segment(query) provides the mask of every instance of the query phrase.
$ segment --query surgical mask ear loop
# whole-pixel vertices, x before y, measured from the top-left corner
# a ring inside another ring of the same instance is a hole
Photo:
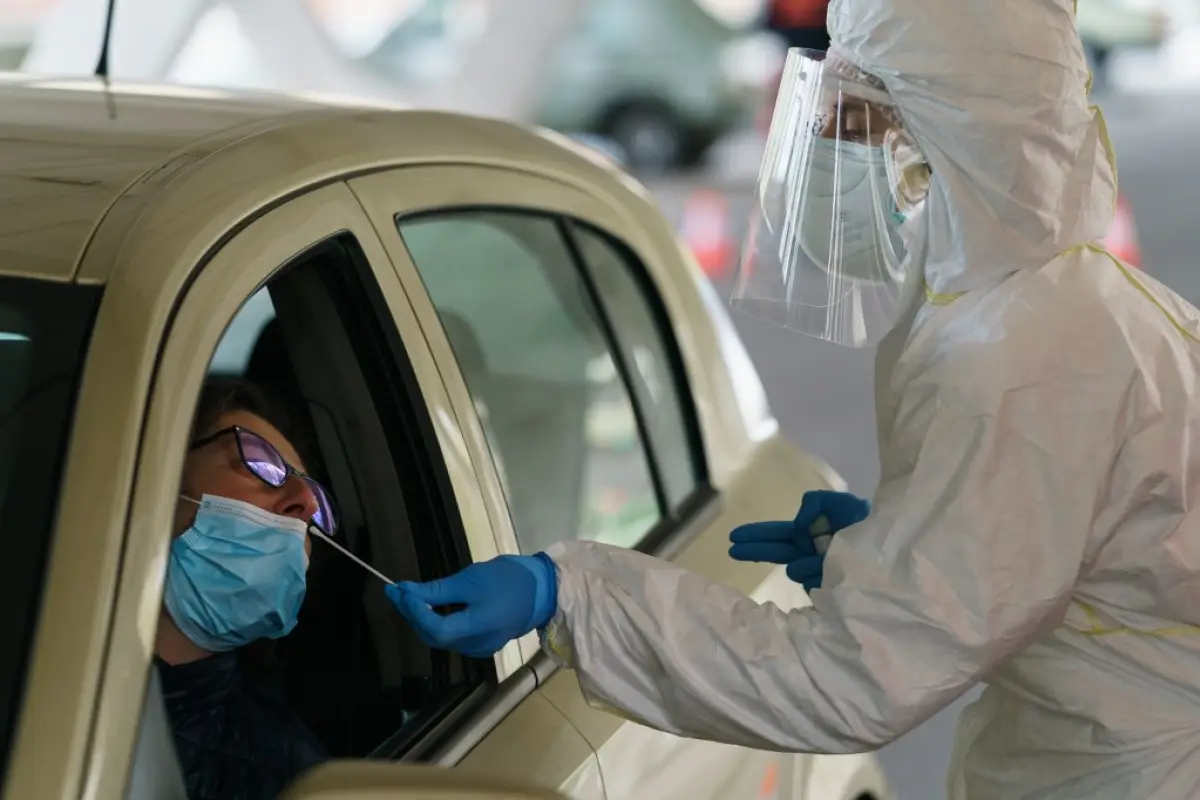
[[[906,216],[911,214],[928,196],[931,171],[928,163],[907,134],[893,127],[885,135],[882,147],[885,167],[888,176],[889,188],[898,211]]]
[[[329,545],[356,564],[388,585],[395,583],[378,570],[373,567],[336,542],[329,536],[310,523],[307,529],[308,535]],[[179,497],[200,506],[201,502],[181,493]]]

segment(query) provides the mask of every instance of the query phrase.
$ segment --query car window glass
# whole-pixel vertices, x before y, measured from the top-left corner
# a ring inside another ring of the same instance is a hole
[[[661,518],[654,480],[629,390],[618,372],[595,305],[557,220],[523,213],[481,212],[450,213],[401,221],[398,226],[443,324],[477,408],[503,480],[518,541],[523,552],[536,552],[557,540],[578,538],[634,547]]]
[[[0,276],[0,532],[6,545],[0,568],[0,639],[6,643],[0,654],[0,782],[24,688],[25,670],[36,622],[46,559],[50,548],[65,453],[70,434],[78,384],[100,290],[95,288]]]
[[[611,319],[615,337],[629,368],[630,380],[644,414],[653,452],[662,474],[667,501],[672,509],[677,508],[695,492],[701,481],[701,455],[689,431],[690,403],[682,368],[668,344],[671,334],[661,307],[656,311],[651,304],[655,291],[643,269],[629,250],[591,228],[576,223],[572,229],[582,257],[596,287],[597,293]]]

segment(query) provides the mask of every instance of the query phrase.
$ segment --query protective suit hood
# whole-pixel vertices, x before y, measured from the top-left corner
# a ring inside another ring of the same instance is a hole
[[[832,0],[832,38],[844,59],[886,84],[888,105],[933,168],[913,261],[900,318],[876,349],[876,403],[881,473],[868,518],[834,535],[810,608],[789,608],[778,594],[765,603],[723,584],[734,573],[697,540],[688,562],[709,571],[707,577],[640,552],[589,542],[560,542],[547,550],[558,571],[558,612],[544,632],[544,648],[560,663],[574,668],[587,701],[668,733],[781,752],[847,753],[873,751],[912,730],[982,681],[987,689],[960,717],[944,795],[954,800],[1200,798],[1200,536],[1200,488],[1194,458],[1200,447],[1200,348],[1194,308],[1161,284],[1091,244],[1109,225],[1115,186],[1102,119],[1086,104],[1086,72],[1068,0]],[[764,501],[774,487],[799,482],[764,443],[725,491],[735,497],[750,484]],[[821,296],[774,295],[791,309]],[[722,536],[734,517],[726,515],[704,534]],[[926,303],[921,283],[934,292],[961,296]]]
[[[1060,252],[1104,237],[1111,222],[1116,192],[1115,164],[1101,113],[1087,99],[1089,73],[1076,29],[1073,0],[832,0],[828,16],[832,45],[845,59],[884,82],[933,171],[928,204],[926,283],[934,293],[957,293],[993,283],[1018,269],[1042,267]]]

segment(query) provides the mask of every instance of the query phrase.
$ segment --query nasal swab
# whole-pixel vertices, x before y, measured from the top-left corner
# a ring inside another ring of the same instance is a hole
[[[373,567],[336,542],[314,525],[310,524],[307,530],[310,535],[323,541],[388,585],[394,583],[378,570]],[[181,498],[202,507],[202,502],[182,494]]]
[[[390,579],[366,562],[355,555],[347,549],[336,542],[330,537],[314,527],[309,529],[310,535],[317,539],[321,540],[334,548],[348,558],[388,585],[394,583]]]

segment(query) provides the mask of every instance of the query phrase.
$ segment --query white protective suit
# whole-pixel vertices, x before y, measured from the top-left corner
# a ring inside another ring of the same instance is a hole
[[[1200,313],[1157,282],[1121,264],[1095,244],[1111,222],[1116,176],[1102,120],[1085,98],[1088,75],[1068,0],[834,0],[829,14],[833,45],[865,71],[882,78],[932,168],[923,293],[918,281],[905,318],[880,346],[876,378],[881,480],[869,519],[835,535],[812,607],[786,613],[639,553],[588,543],[559,544],[549,551],[560,572],[559,610],[546,635],[547,650],[573,668],[588,698],[668,732],[771,750],[840,753],[874,750],[914,728],[980,681],[989,687],[961,718],[948,787],[953,799],[1200,798],[1200,386],[1197,367]]]

